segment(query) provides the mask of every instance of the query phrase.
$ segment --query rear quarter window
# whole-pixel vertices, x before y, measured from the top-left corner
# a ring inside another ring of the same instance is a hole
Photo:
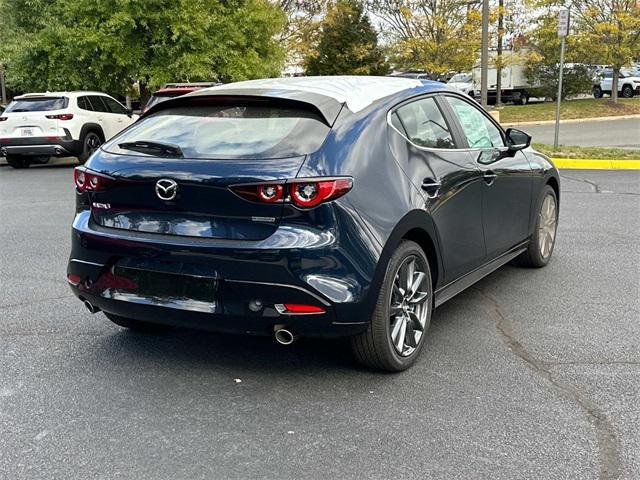
[[[6,110],[6,113],[15,112],[25,112],[48,111],[66,109],[70,100],[66,97],[34,97],[32,98],[18,99],[9,104]]]
[[[105,150],[112,153],[134,155],[145,155],[118,146],[130,142],[143,141],[168,143],[179,147],[185,158],[229,159],[236,158],[250,158],[255,159],[292,157],[314,152],[321,146],[330,129],[315,113],[300,109],[263,106],[195,106],[171,108],[157,112],[143,119],[104,146]]]

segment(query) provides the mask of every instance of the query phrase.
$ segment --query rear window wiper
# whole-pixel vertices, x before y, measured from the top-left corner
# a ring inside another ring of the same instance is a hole
[[[121,149],[135,151],[152,155],[176,158],[183,158],[183,153],[181,149],[178,145],[167,143],[154,141],[138,140],[139,141],[125,142],[118,144]]]

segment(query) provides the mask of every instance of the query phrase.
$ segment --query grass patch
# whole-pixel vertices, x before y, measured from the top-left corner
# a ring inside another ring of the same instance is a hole
[[[553,145],[542,144],[534,143],[532,147],[550,157],[561,158],[588,159],[598,159],[613,160],[617,159],[624,160],[640,160],[640,150],[612,148],[600,147],[558,146],[559,151],[554,151]]]
[[[640,98],[620,99],[617,105],[611,104],[609,98],[585,99],[563,101],[561,105],[561,119],[575,119],[601,117],[613,117],[618,116],[640,114]],[[507,123],[555,120],[555,102],[545,102],[521,106],[515,105],[508,105],[500,108],[500,123]]]

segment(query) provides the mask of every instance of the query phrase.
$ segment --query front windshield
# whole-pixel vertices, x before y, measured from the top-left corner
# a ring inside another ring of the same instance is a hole
[[[449,82],[450,83],[470,83],[472,79],[470,74],[466,73],[461,73],[454,75]]]
[[[633,77],[640,76],[640,71],[636,69],[630,68],[624,68],[619,71],[626,77]]]

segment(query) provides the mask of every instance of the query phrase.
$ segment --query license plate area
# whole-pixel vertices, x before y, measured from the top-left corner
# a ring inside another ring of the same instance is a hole
[[[154,270],[147,270],[125,266],[115,265],[111,271],[113,278],[113,285],[102,292],[102,296],[110,299],[140,304],[207,313],[216,313],[218,306],[217,299],[218,281],[216,277],[165,272]]]
[[[24,137],[33,137],[34,135],[34,129],[32,128],[21,128],[21,136]]]

